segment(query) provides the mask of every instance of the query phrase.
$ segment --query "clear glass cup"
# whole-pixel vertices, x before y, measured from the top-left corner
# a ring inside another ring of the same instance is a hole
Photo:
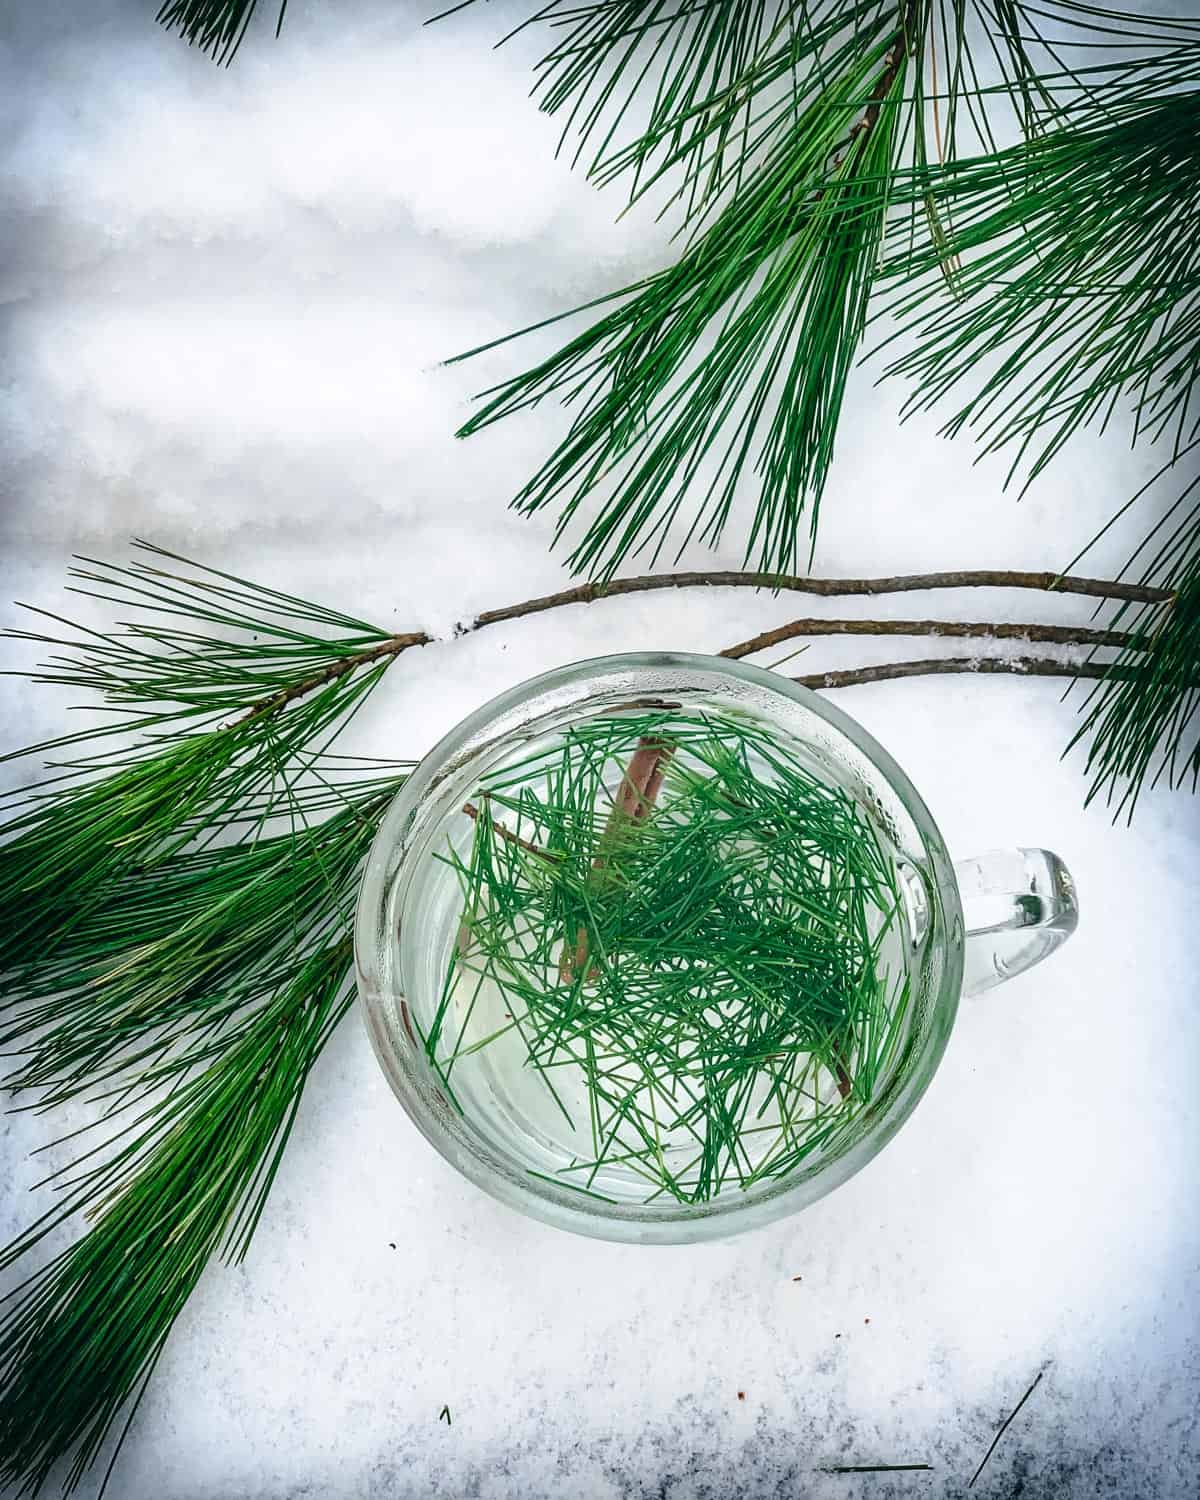
[[[928,1086],[944,1052],[961,995],[977,993],[1017,974],[1053,951],[1076,928],[1077,908],[1073,881],[1057,855],[1036,848],[996,851],[954,864],[923,800],[887,752],[851,718],[817,694],[747,663],[695,655],[644,653],[594,659],[549,672],[491,700],[444,738],[415,769],[383,820],[367,860],[356,917],[355,946],[361,1011],[376,1054],[393,1089],[418,1128],[447,1160],[494,1197],[551,1225],[606,1239],[639,1243],[681,1243],[723,1238],[792,1213],[828,1193],[871,1160],[904,1123]],[[413,1017],[427,1016],[442,990],[448,951],[461,914],[461,893],[434,856],[450,840],[470,837],[461,809],[484,777],[573,721],[645,700],[750,715],[800,749],[813,771],[850,793],[894,852],[901,880],[912,993],[902,1045],[851,1129],[788,1174],[745,1189],[733,1185],[706,1202],[601,1202],[536,1174],[520,1133],[503,1117],[454,1107],[414,1034]]]

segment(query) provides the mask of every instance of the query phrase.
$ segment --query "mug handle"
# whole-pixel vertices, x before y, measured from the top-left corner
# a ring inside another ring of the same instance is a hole
[[[1024,848],[992,851],[955,864],[966,932],[962,994],[978,994],[1028,969],[1058,948],[1076,928],[1078,916],[1075,882],[1058,855],[1043,849]]]

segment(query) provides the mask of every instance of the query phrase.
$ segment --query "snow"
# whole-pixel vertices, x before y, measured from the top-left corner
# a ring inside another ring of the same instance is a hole
[[[392,1098],[354,1016],[341,1028],[314,1077],[274,1196],[246,1264],[208,1274],[169,1344],[112,1482],[120,1500],[301,1497],[727,1497],[957,1494],[1038,1369],[1048,1373],[984,1471],[979,1493],[1176,1497],[1197,1483],[1197,1250],[1197,807],[1186,794],[1148,793],[1131,829],[1084,805],[1080,757],[1059,758],[1078,720],[1053,679],[939,677],[859,688],[838,697],[906,767],[959,856],[1016,843],[1056,848],[1077,877],[1080,931],[1047,965],[965,1006],[938,1080],[898,1139],[854,1181],[802,1215],[745,1239],[702,1249],[648,1250],[575,1241],[493,1205],[430,1151]],[[0,440],[2,595],[58,606],[69,552],[120,558],[135,535],[383,623],[446,635],[477,612],[566,585],[549,518],[523,522],[505,508],[563,424],[550,407],[463,444],[452,438],[473,393],[516,364],[520,351],[443,369],[441,359],[622,283],[661,263],[669,232],[591,189],[553,154],[558,129],[527,101],[534,37],[491,49],[521,9],[499,2],[422,29],[426,3],[293,4],[278,43],[263,16],[234,67],[223,71],[156,30],[143,3],[13,7],[0,36],[0,317],[6,354]],[[1005,465],[941,440],[932,417],[895,425],[901,390],[862,378],[853,389],[813,570],[830,577],[974,567],[1061,568],[1151,471],[1120,431],[1076,445],[1021,502],[1001,491]],[[649,646],[714,651],[802,613],[1089,621],[1086,600],[975,593],[824,602],[715,591],[615,600],[510,624],[405,656],[364,718],[360,749],[415,756],[494,692],[568,659]],[[6,1230],[28,1221],[45,1119],[8,1115],[0,1129]],[[961,641],[817,641],[788,668],[797,673],[966,648]],[[64,702],[5,677],[0,706],[13,743],[59,729]],[[1119,525],[1085,564],[1097,576],[1121,565],[1147,511]],[[820,1475],[822,1464],[929,1461],[935,1475]],[[712,565],[739,566],[736,525]]]

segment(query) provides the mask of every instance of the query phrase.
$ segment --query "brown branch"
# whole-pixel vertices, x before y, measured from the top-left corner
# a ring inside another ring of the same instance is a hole
[[[1031,642],[1079,645],[1125,647],[1134,644],[1137,638],[1129,632],[1038,624],[940,621],[936,620],[857,620],[804,618],[768,631],[719,653],[723,657],[739,659],[799,637],[837,635],[900,636],[935,636],[969,638],[1016,639]]]
[[[238,722],[250,721],[284,707],[289,703],[363,666],[379,660],[392,658],[411,647],[431,644],[434,638],[422,631],[397,634],[363,651],[340,658],[310,677],[272,694],[248,711]]]
[[[619,838],[627,822],[644,821],[654,806],[661,787],[665,768],[674,751],[671,741],[642,736],[625,772],[601,841],[602,846]],[[597,855],[597,866],[603,863],[603,855]]]
[[[496,624],[517,620],[574,604],[589,604],[606,598],[676,589],[725,587],[800,593],[820,597],[872,596],[914,591],[990,587],[1036,590],[1139,603],[1167,603],[1175,597],[1172,590],[1072,575],[1012,570],[966,570],[860,579],[822,579],[765,572],[712,571],[646,575],[582,585],[478,614],[469,623],[456,626],[455,636],[467,635]],[[273,693],[246,712],[238,722],[246,722],[277,710],[362,666],[393,658],[409,648],[433,644],[436,638],[421,630],[395,634],[361,651],[340,658],[309,677]],[[1072,642],[1083,642],[1086,632],[1074,631]],[[990,634],[1001,634],[1011,627],[990,627]]]
[[[915,33],[920,9],[920,0],[908,0],[894,43],[884,59],[884,67],[871,94],[867,110],[851,129],[845,148],[834,162],[835,170],[858,137],[865,144],[877,124],[882,103],[890,92],[898,76]]]
[[[750,588],[780,592],[792,592],[824,597],[872,596],[903,592],[984,587],[1029,589],[1140,603],[1169,602],[1174,596],[1171,590],[1081,576],[1018,570],[962,570],[860,579],[823,579],[766,572],[712,571],[647,575],[581,585],[506,607],[481,612],[459,632],[467,634],[489,625],[522,618],[574,603],[589,604],[605,598],[679,588],[710,587]]]
[[[494,833],[499,837],[550,863],[558,863],[559,856],[516,834],[495,819],[489,818],[488,821]],[[463,804],[462,812],[474,821],[479,819],[481,815],[477,807],[470,802]],[[485,800],[488,795],[484,793]]]
[[[907,1464],[845,1465],[829,1466],[824,1468],[819,1471],[832,1474],[923,1471],[932,1471],[933,1466],[927,1463],[913,1463]]]
[[[935,674],[1001,674],[1102,679],[1110,674],[1121,675],[1120,670],[1098,663],[1073,664],[1052,658],[986,658],[969,657],[924,659],[812,674],[791,679],[800,685],[816,690],[834,689],[882,681]]]
[[[623,774],[619,790],[600,838],[589,876],[589,885],[601,883],[610,855],[630,826],[646,820],[655,805],[662,786],[666,765],[674,752],[674,744],[668,740],[642,736]],[[588,937],[586,927],[580,926],[577,930],[573,947],[568,938],[561,953],[559,967],[560,979],[566,985],[588,965]],[[588,969],[587,977],[590,982],[599,976],[594,965]]]
[[[908,0],[903,15],[899,17],[895,40],[883,59],[883,67],[867,100],[867,107],[850,129],[842,142],[834,146],[827,156],[825,168],[827,179],[839,171],[853,149],[860,157],[878,122],[882,106],[898,77],[915,34],[921,0]],[[829,190],[828,179],[812,198],[813,205],[822,203]]]

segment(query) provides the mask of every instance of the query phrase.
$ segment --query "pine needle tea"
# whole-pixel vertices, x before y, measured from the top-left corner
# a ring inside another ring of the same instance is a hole
[[[431,869],[450,885],[439,949],[443,981],[428,1014],[410,1018],[448,1101],[481,1128],[520,1148],[526,1171],[609,1201],[701,1203],[781,1177],[837,1145],[869,1109],[903,1042],[910,1004],[909,941],[902,867],[881,828],[847,791],[820,775],[801,747],[733,710],[684,711],[651,703],[574,722],[485,775]]]

